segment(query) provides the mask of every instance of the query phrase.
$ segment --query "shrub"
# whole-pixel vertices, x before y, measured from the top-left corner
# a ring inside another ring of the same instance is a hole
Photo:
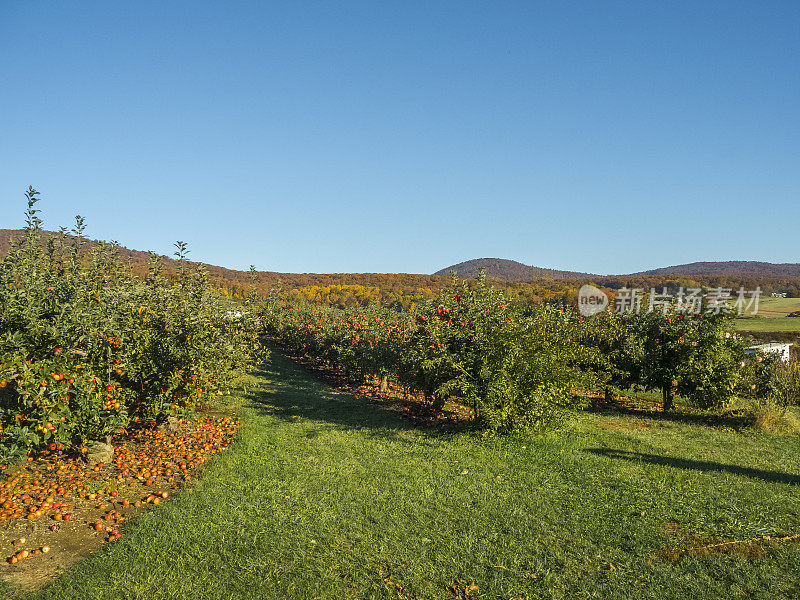
[[[257,348],[255,324],[250,316],[236,321],[227,318],[227,306],[214,293],[203,270],[182,269],[177,278],[164,277],[159,259],[151,254],[150,271],[144,280],[134,277],[130,267],[121,261],[116,244],[88,244],[83,238],[83,219],[79,217],[71,238],[63,232],[44,241],[35,190],[28,189],[25,236],[0,263],[0,442],[7,456],[50,444],[73,444],[119,432],[133,423],[163,418],[167,414],[183,414],[201,398],[225,392],[241,377],[250,353]],[[179,245],[179,254],[185,257],[185,246]]]
[[[766,401],[776,406],[783,407],[800,404],[800,365],[797,361],[785,362],[775,353],[766,353],[742,362],[742,379],[738,391],[742,397],[757,400]]]
[[[731,320],[722,314],[682,314],[670,309],[665,312],[657,310],[625,318],[630,322],[623,328],[628,332],[623,339],[625,346],[617,356],[621,370],[631,373],[631,380],[647,389],[661,389],[665,410],[672,410],[675,395],[680,394],[698,407],[706,409],[723,406],[734,397],[740,374],[741,345],[732,329]]]
[[[800,404],[800,361],[794,360],[789,362],[779,361],[772,373],[772,379],[770,387],[770,396],[778,405],[786,407],[792,406]]]

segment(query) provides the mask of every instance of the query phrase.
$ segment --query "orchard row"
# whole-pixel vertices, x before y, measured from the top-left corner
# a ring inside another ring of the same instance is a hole
[[[83,221],[79,216],[73,234],[43,239],[35,189],[28,189],[25,235],[0,263],[0,459],[7,460],[35,449],[71,447],[124,432],[133,426],[185,414],[198,401],[227,392],[242,379],[252,352],[257,348],[255,324],[244,315],[233,312],[211,288],[205,272],[183,269],[178,278],[164,278],[158,258],[152,254],[149,275],[143,280],[134,276],[120,259],[115,244],[88,244],[83,238]],[[185,246],[180,245],[179,258],[185,258]]]
[[[577,390],[603,391],[612,387],[626,389],[632,386],[662,391],[665,411],[673,409],[675,396],[702,409],[723,407],[738,395],[774,399],[786,404],[798,401],[797,373],[785,378],[788,369],[775,356],[746,361],[741,340],[734,333],[731,320],[723,314],[685,315],[669,308],[640,315],[603,314],[585,318],[567,305],[542,304],[523,307],[509,304],[504,295],[480,278],[475,286],[454,278],[452,286],[433,299],[402,312],[378,306],[343,309],[272,298],[261,313],[265,329],[272,338],[290,352],[310,357],[356,381],[379,380],[384,388],[391,382],[423,397],[431,411],[440,411],[450,396],[469,406],[479,425],[500,431],[522,427],[543,427],[556,420],[564,408],[578,401]]]

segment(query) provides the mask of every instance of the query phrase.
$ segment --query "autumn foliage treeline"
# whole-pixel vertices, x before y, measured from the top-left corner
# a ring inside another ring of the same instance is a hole
[[[59,448],[118,433],[133,425],[184,413],[199,400],[227,391],[240,380],[252,352],[257,349],[255,324],[245,315],[233,319],[229,304],[213,289],[203,268],[191,269],[180,260],[175,278],[164,277],[162,260],[152,256],[145,277],[137,277],[114,245],[86,242],[83,238],[83,221],[79,218],[72,236],[60,235],[42,237],[36,190],[28,189],[25,235],[14,243],[0,263],[0,460],[46,446]],[[179,245],[179,254],[185,257],[185,247]]]
[[[204,268],[211,285],[231,299],[242,300],[255,292],[263,297],[275,291],[294,299],[303,298],[316,303],[340,307],[365,306],[376,300],[384,304],[407,310],[414,304],[431,299],[450,285],[449,276],[417,274],[347,273],[330,274],[239,271],[187,260],[183,268]],[[720,287],[724,288],[754,290],[759,287],[767,294],[774,292],[788,293],[790,297],[800,297],[800,278],[745,275],[685,276],[671,275],[630,275],[626,276],[592,276],[587,280],[541,277],[525,282],[488,278],[492,285],[506,293],[509,303],[532,304],[557,300],[575,301],[580,284],[590,282],[609,291],[617,290],[624,287],[661,290],[665,287],[674,291],[681,287],[706,289]],[[141,278],[147,275],[152,253],[133,250],[111,243],[120,257],[130,265],[131,273]],[[10,241],[20,240],[26,235],[24,230],[0,230],[0,256],[7,255]],[[163,275],[173,277],[181,272],[180,261],[160,255]],[[66,234],[40,230],[40,243],[46,245],[49,239]]]
[[[436,275],[412,274],[346,273],[337,274],[293,273],[239,271],[192,261],[185,259],[182,263],[172,258],[129,249],[110,241],[107,246],[112,247],[134,277],[145,278],[149,271],[149,265],[153,258],[159,258],[162,274],[168,278],[176,277],[183,269],[203,269],[211,286],[232,300],[242,300],[255,293],[263,297],[271,293],[279,293],[287,298],[302,299],[341,307],[359,305],[365,306],[376,299],[384,304],[408,309],[413,304],[435,297],[438,292],[449,285],[449,278]],[[565,288],[556,282],[543,282],[535,288],[529,284],[516,282],[498,282],[498,285],[522,302],[538,302],[563,295]],[[25,229],[17,230],[0,230],[0,256],[7,255],[11,246],[26,238]],[[75,241],[73,233],[40,230],[38,239],[43,248],[53,239]],[[80,242],[85,245],[88,241],[82,238]]]

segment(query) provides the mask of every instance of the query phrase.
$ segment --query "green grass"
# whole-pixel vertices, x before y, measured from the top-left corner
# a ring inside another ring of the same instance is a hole
[[[754,317],[750,318],[739,318],[734,321],[737,330],[742,331],[771,332],[800,332],[800,317],[773,317],[771,318]]]
[[[772,332],[800,332],[800,317],[786,317],[789,313],[800,310],[800,298],[779,298],[761,297],[757,316],[739,318],[735,320],[736,328],[741,331],[748,331],[765,333]]]
[[[608,414],[577,413],[563,430],[540,437],[481,437],[473,433],[439,434],[413,428],[385,409],[336,392],[276,354],[258,381],[263,388],[246,396],[239,441],[207,465],[193,489],[134,521],[122,539],[73,568],[34,597],[44,599],[236,599],[459,598],[447,588],[474,582],[479,588],[469,597],[491,599],[532,598],[800,598],[800,545],[773,544],[758,560],[737,555],[687,556],[675,563],[659,559],[664,549],[686,547],[692,534],[709,540],[800,533],[800,440],[719,430],[686,421],[652,420]],[[680,525],[679,538],[665,532],[672,522]]]
[[[788,314],[795,311],[800,311],[800,298],[781,298],[761,297],[759,300],[758,317],[775,318],[784,317]]]

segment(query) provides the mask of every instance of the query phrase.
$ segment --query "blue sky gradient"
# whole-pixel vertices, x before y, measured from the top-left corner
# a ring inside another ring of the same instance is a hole
[[[538,266],[606,274],[629,272],[699,260],[800,261],[800,2],[272,2],[0,3],[0,228],[19,228],[28,184],[42,191],[45,226],[70,225],[78,212],[88,218],[88,235],[170,255],[175,239],[188,241],[194,259],[229,267],[295,272],[432,272],[459,261],[485,256],[510,258]]]

